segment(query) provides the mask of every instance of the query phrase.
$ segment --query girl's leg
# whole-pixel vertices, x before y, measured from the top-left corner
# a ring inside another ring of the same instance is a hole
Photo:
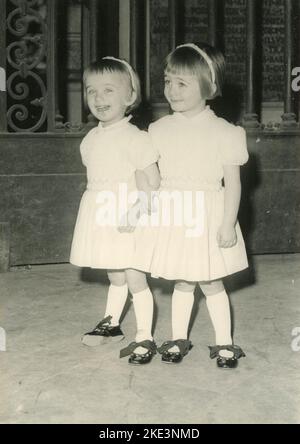
[[[96,346],[104,343],[108,340],[112,340],[114,342],[122,340],[124,336],[119,326],[120,318],[125,305],[128,293],[128,288],[126,282],[125,271],[108,270],[108,277],[110,281],[110,284],[108,292],[106,308],[104,318],[111,316],[110,322],[106,322],[100,321],[98,325],[91,331],[83,335],[82,339],[82,343],[89,346]]]
[[[112,326],[116,326],[119,325],[121,316],[127,299],[128,293],[128,287],[126,281],[126,276],[124,270],[108,270],[107,272],[110,283],[108,292],[106,308],[104,317],[112,316],[111,323]]]
[[[129,289],[132,295],[137,326],[136,343],[145,340],[153,340],[152,334],[153,312],[153,297],[148,285],[145,273],[134,269],[126,269],[126,277]],[[143,354],[148,351],[142,347],[137,347],[134,351],[135,354]]]
[[[194,282],[180,281],[176,281],[175,286],[172,297],[172,336],[173,340],[182,339],[187,339],[189,323],[194,302],[194,291],[196,283]],[[179,352],[179,348],[177,346],[173,346],[173,347],[169,349],[169,352]]]
[[[222,280],[215,280],[217,281],[205,282],[199,282],[200,287],[206,298],[206,302],[208,310],[215,332],[216,345],[232,345],[231,328],[231,319],[229,298],[224,288]],[[221,350],[219,354],[228,359],[234,355],[231,351]]]

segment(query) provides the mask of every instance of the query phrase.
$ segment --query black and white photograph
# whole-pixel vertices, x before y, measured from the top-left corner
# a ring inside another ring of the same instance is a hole
[[[200,439],[202,425],[300,424],[300,0],[0,0],[0,420],[0,424],[96,424],[97,439]]]

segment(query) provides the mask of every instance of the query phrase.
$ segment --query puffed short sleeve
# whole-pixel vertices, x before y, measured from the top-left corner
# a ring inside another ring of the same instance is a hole
[[[157,162],[158,158],[157,154],[154,149],[149,135],[147,132],[138,130],[134,136],[131,144],[130,145],[130,159],[132,164],[136,169],[143,170],[152,164]]]
[[[239,126],[235,126],[230,124],[223,133],[219,143],[220,145],[220,151],[221,161],[223,165],[242,165],[247,162],[249,157],[247,149],[246,133],[244,129]]]
[[[84,137],[80,145],[80,150],[82,162],[84,166],[87,166],[87,155],[88,149],[87,144]]]
[[[149,134],[153,149],[154,149],[157,154],[157,158],[159,158],[159,152],[158,147],[159,149],[159,142],[158,144],[159,138],[159,133],[158,126],[157,122],[153,122],[155,123],[150,124],[148,128],[148,134]]]
[[[82,141],[80,145],[80,151],[83,165],[86,166],[87,166],[88,160],[88,155],[93,137],[95,133],[97,128],[92,128],[94,129],[90,130],[82,140]]]

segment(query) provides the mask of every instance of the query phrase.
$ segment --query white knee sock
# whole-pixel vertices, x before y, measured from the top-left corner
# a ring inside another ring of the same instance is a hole
[[[187,339],[189,323],[194,302],[194,292],[185,292],[174,289],[172,297],[172,332],[173,340],[180,339]],[[177,346],[173,346],[169,351],[174,352],[178,352],[179,350]]]
[[[144,340],[153,340],[152,333],[153,311],[153,297],[151,292],[149,288],[147,288],[137,293],[132,294],[133,300],[133,304],[136,318],[137,328],[136,339],[136,343]],[[143,354],[147,351],[144,347],[139,347],[135,349],[135,353],[139,353]]]
[[[231,320],[229,299],[227,294],[224,289],[223,291],[214,295],[206,296],[206,302],[210,317],[215,331],[215,335],[216,345],[227,345],[232,344],[231,329]],[[220,351],[221,356],[229,357],[233,356],[233,353],[228,351]]]
[[[110,284],[108,292],[105,316],[103,317],[112,316],[111,323],[112,327],[113,326],[119,325],[120,318],[126,302],[128,294],[128,288],[127,283],[121,286],[117,286]]]
[[[192,310],[194,301],[194,292],[185,292],[174,289],[172,297],[172,328],[173,340],[180,339],[187,339],[188,329],[189,324]]]

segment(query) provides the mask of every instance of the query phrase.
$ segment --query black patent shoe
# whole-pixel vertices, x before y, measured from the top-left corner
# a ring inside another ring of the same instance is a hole
[[[130,355],[129,360],[128,358],[128,363],[134,365],[142,365],[150,363],[153,357],[156,353],[157,348],[155,342],[150,340],[145,340],[143,341],[130,343],[128,346],[120,351],[120,358]],[[142,347],[148,350],[147,352],[142,354],[135,353],[134,350],[138,347]]]
[[[184,356],[188,354],[189,351],[192,347],[191,341],[187,340],[179,339],[177,340],[164,342],[158,349],[158,352],[163,355],[162,356],[161,360],[165,363],[175,364],[180,363],[183,359]],[[171,352],[168,350],[174,346],[176,346],[179,348],[179,352]]]
[[[124,339],[124,335],[119,325],[117,326],[110,326],[111,322],[112,316],[108,316],[101,321],[97,325],[92,331],[84,334],[80,341],[85,345],[90,346],[95,346],[103,344],[110,342],[118,342]]]
[[[228,369],[236,368],[238,364],[238,360],[240,357],[244,357],[246,356],[242,349],[239,346],[235,345],[224,345],[220,346],[218,345],[216,346],[209,346],[210,352],[210,358],[213,359],[213,358],[217,358],[217,367],[221,368]],[[222,350],[227,350],[232,352],[234,356],[230,357],[225,357],[221,356],[219,352]]]

